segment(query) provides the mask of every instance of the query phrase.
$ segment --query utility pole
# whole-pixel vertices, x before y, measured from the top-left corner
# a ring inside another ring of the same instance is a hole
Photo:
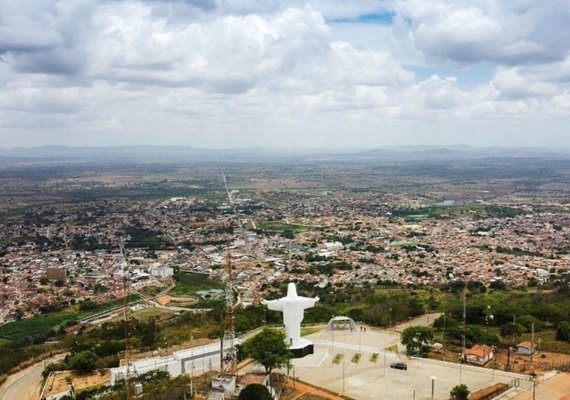
[[[533,357],[535,349],[534,338],[534,321],[531,325],[531,352],[530,356],[531,364],[531,372],[534,378],[534,361],[533,363],[534,357]]]
[[[466,345],[466,293],[464,293],[463,312],[463,326],[462,345],[462,358],[463,356],[465,351]]]

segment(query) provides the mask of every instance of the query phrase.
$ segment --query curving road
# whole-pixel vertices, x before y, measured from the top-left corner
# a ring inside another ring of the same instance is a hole
[[[40,386],[42,381],[42,371],[44,370],[44,366],[52,362],[62,360],[65,356],[65,354],[60,354],[47,359],[32,365],[19,372],[9,376],[7,380],[0,388],[0,400],[37,400],[39,397]]]

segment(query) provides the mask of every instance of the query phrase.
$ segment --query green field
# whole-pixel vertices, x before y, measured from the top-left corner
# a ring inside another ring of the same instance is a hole
[[[140,320],[146,320],[156,318],[162,319],[173,315],[174,312],[167,310],[151,307],[153,308],[148,308],[132,313],[131,317]]]
[[[307,231],[311,228],[305,225],[295,224],[291,224],[280,221],[258,221],[257,226],[259,229],[271,231],[280,232],[290,231],[295,233]]]
[[[221,284],[210,279],[209,276],[201,274],[192,274],[182,273],[177,276],[176,286],[168,293],[174,295],[195,295],[197,291],[213,289],[219,289],[223,286]]]
[[[91,316],[123,305],[125,299],[119,299],[112,302],[100,305],[92,310],[78,311],[77,307],[69,308],[60,312],[39,315],[34,317],[8,323],[0,326],[0,339],[15,340],[28,337],[47,337],[56,333],[62,328],[72,325],[80,320]],[[131,295],[129,300],[133,301],[138,299],[138,295]]]
[[[0,326],[0,338],[11,340],[15,340],[28,337],[49,336],[54,331],[56,331],[67,323],[72,323],[76,320],[74,313],[64,312],[50,314],[40,315],[30,318],[12,322]]]

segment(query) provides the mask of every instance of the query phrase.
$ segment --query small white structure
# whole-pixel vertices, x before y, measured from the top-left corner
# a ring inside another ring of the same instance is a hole
[[[348,330],[351,332],[356,332],[356,323],[352,318],[344,316],[335,316],[328,321],[327,327],[327,331],[330,332],[341,329],[342,330]]]
[[[303,297],[297,295],[296,285],[293,282],[288,284],[287,296],[276,300],[263,300],[262,304],[267,305],[268,309],[282,312],[286,335],[287,343],[290,350],[294,357],[303,357],[308,354],[312,354],[314,350],[314,346],[309,340],[301,338],[300,330],[302,321],[304,317],[304,310],[312,307],[319,301],[319,297],[311,298]]]
[[[149,268],[149,273],[154,277],[160,278],[161,279],[165,279],[173,276],[174,272],[173,268],[158,265],[154,265]]]

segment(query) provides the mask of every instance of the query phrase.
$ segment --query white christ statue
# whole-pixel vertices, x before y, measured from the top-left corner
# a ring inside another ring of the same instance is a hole
[[[288,346],[292,349],[304,347],[311,342],[301,339],[300,329],[304,315],[304,310],[312,307],[319,301],[319,297],[311,298],[298,296],[295,283],[288,283],[287,296],[276,300],[263,300],[262,304],[267,305],[268,309],[282,312]]]

